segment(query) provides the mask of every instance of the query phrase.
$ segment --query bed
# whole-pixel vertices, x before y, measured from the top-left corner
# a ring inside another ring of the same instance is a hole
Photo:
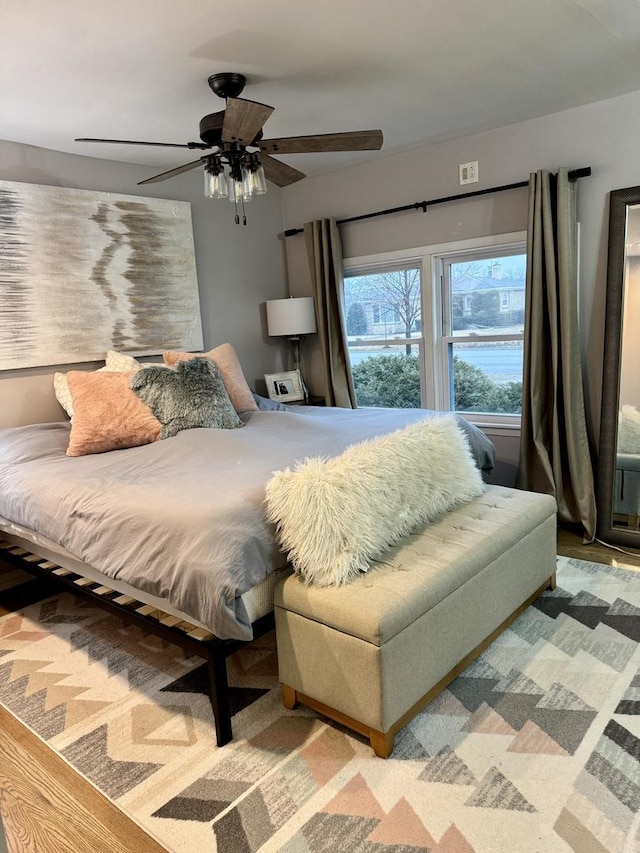
[[[38,574],[48,573],[105,605],[142,620],[172,640],[194,650],[209,661],[212,702],[219,745],[232,739],[226,680],[226,656],[271,625],[273,588],[288,566],[264,513],[264,490],[273,472],[310,456],[335,456],[354,443],[401,428],[426,416],[425,410],[347,409],[276,405],[256,396],[258,410],[242,415],[242,429],[186,429],[171,438],[136,447],[73,458],[66,455],[70,427],[66,421],[0,430],[0,522],[6,558]],[[480,430],[459,417],[479,469],[489,473],[494,463],[494,446]]]

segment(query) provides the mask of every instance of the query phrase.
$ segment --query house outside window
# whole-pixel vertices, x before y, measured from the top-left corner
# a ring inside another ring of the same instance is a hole
[[[526,260],[524,234],[520,233],[431,247],[406,252],[345,261],[344,298],[349,352],[359,406],[408,407],[458,411],[473,421],[487,425],[518,426],[521,407]]]
[[[403,324],[401,311],[394,305],[390,305],[384,302],[371,305],[372,311],[372,324],[375,326],[393,326],[392,332],[396,331],[395,326]]]

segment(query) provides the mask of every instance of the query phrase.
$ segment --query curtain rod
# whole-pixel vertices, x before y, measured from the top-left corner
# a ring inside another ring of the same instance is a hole
[[[421,209],[423,213],[427,213],[427,208],[434,205],[518,188],[523,188],[529,186],[529,180],[515,183],[429,200],[387,209],[343,219],[336,221],[339,225],[405,211]],[[591,167],[584,167],[569,171],[568,175],[569,181],[575,181],[580,178],[591,176]],[[294,228],[283,231],[285,237],[294,236],[303,232],[304,228]]]

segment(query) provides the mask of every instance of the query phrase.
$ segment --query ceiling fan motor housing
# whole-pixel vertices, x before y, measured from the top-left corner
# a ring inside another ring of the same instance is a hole
[[[206,115],[199,121],[199,134],[202,141],[212,146],[217,146],[221,144],[223,122],[225,113],[224,110],[218,112]]]
[[[209,114],[203,117],[199,123],[199,134],[202,141],[208,145],[214,147],[223,147],[222,138],[222,133],[225,111]],[[263,137],[263,132],[262,128],[254,138],[251,144],[256,145]]]

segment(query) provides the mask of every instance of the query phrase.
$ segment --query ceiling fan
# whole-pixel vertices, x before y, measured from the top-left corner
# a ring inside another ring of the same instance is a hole
[[[266,192],[266,180],[282,188],[305,178],[304,173],[274,158],[271,154],[308,153],[342,151],[379,150],[383,144],[382,130],[355,131],[268,139],[263,139],[263,126],[274,111],[273,107],[238,97],[245,87],[246,79],[242,74],[225,72],[211,75],[207,82],[215,94],[226,101],[225,109],[205,116],[199,121],[200,142],[174,143],[114,139],[76,138],[76,142],[86,142],[185,148],[210,152],[193,161],[140,181],[138,185],[162,181],[200,166],[204,165],[205,195],[212,198],[228,198],[236,203],[236,223],[239,224],[238,204],[242,205],[252,197]],[[243,210],[243,224],[247,223]]]

